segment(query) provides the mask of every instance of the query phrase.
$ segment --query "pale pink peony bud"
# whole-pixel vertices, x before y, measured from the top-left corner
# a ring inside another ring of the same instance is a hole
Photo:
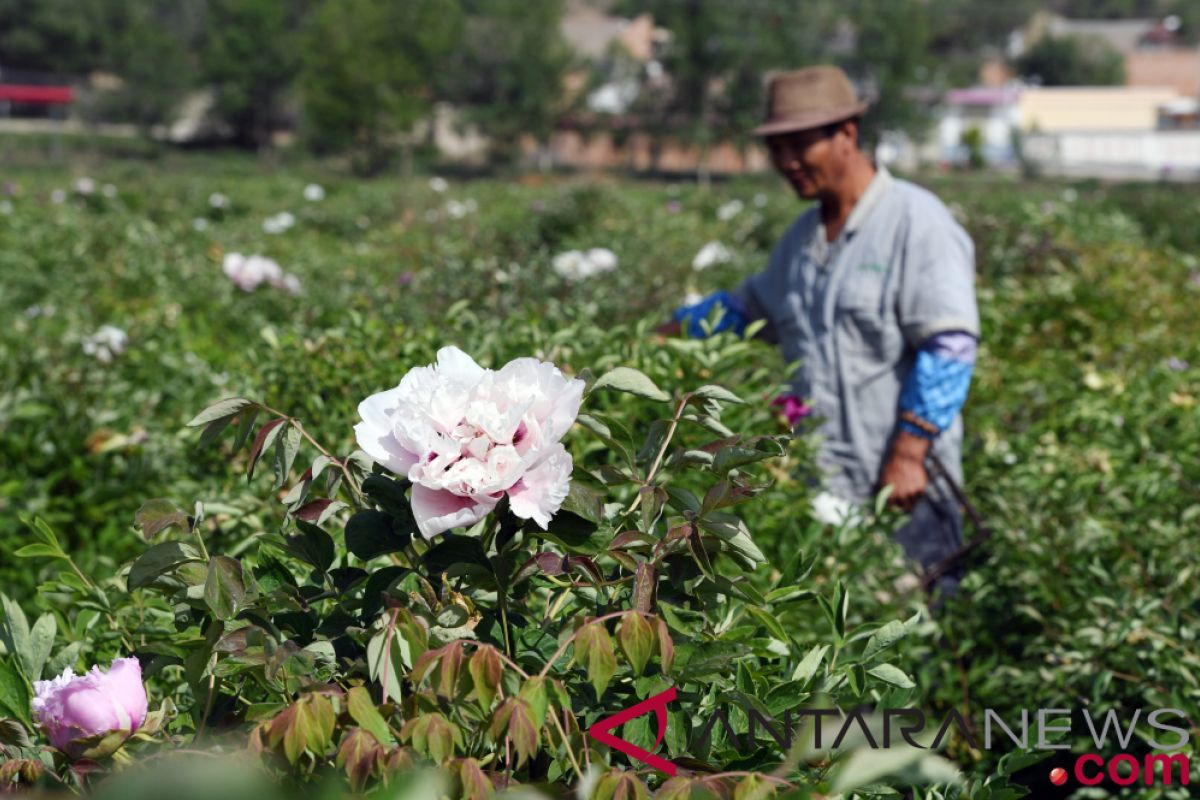
[[[34,682],[36,695],[32,702],[34,715],[54,746],[72,758],[99,758],[109,755],[144,724],[148,708],[147,695],[142,681],[140,662],[135,658],[116,658],[107,672],[102,672],[97,665],[83,675],[75,676],[69,667],[61,676],[51,680]]]

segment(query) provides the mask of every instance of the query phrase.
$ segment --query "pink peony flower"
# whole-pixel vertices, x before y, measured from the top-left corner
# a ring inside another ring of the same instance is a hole
[[[553,364],[530,358],[515,359],[497,371],[484,369],[456,346],[439,350],[436,364],[410,369],[397,387],[368,397],[358,407],[362,421],[354,428],[359,446],[379,463],[412,482],[412,508],[421,534],[428,539],[449,529],[472,525],[490,513],[506,494],[513,512],[545,529],[567,495],[573,460],[560,441],[577,416],[585,383],[565,377]]]
[[[32,702],[33,715],[45,731],[53,745],[73,758],[99,758],[109,755],[144,724],[148,708],[147,696],[142,680],[140,663],[137,658],[115,658],[107,672],[101,672],[97,665],[83,675],[75,676],[69,667],[56,679],[35,682],[35,696]]]
[[[803,419],[809,416],[813,409],[800,398],[794,395],[781,395],[772,400],[772,407],[780,407],[782,415],[786,418],[789,426],[794,427]]]

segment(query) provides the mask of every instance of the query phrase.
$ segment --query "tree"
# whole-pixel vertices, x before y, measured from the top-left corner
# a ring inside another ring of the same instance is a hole
[[[100,57],[102,26],[98,17],[101,9],[98,3],[75,0],[0,0],[0,68],[52,72],[70,75],[80,74],[94,67]]]
[[[1017,69],[1023,77],[1034,79],[1047,86],[1089,86],[1118,85],[1124,83],[1124,66],[1121,54],[1103,41],[1078,37],[1047,37],[1041,39],[1018,60]]]
[[[215,113],[232,127],[236,141],[244,145],[262,147],[269,144],[270,133],[279,111],[280,102],[289,88],[300,66],[298,50],[299,29],[307,3],[299,3],[294,0],[212,0],[207,21],[207,36],[203,51],[203,71],[215,94]]]
[[[438,74],[437,95],[461,108],[466,119],[479,125],[492,140],[494,153],[502,159],[514,158],[520,134],[532,134],[541,144],[547,140],[564,108],[564,77],[573,57],[560,33],[563,0],[463,0],[462,7],[466,16],[464,36]]]
[[[302,97],[310,142],[319,150],[352,149],[357,170],[374,173],[384,167],[403,135],[430,109],[433,97],[430,89],[441,61],[461,36],[461,16],[456,5],[436,0],[406,0],[400,4],[383,0],[324,0],[317,8],[307,29],[303,47]]]

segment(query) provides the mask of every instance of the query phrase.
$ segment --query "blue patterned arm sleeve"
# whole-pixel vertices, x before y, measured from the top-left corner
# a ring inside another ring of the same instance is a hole
[[[741,336],[750,320],[749,315],[738,298],[725,291],[718,291],[709,295],[697,303],[677,309],[673,315],[673,319],[680,322],[691,338],[704,338],[711,333],[717,333],[730,330]],[[708,320],[714,309],[720,309],[720,315],[709,333],[705,331],[702,322]]]
[[[937,333],[924,340],[919,347],[914,365],[902,388],[900,399],[900,429],[928,439],[933,439],[952,424],[966,400],[976,357],[977,342],[975,337],[963,331]]]

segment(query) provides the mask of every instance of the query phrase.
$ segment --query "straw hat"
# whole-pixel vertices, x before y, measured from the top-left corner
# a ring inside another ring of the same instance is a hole
[[[769,81],[767,109],[765,122],[754,130],[757,135],[766,136],[810,129],[847,119],[861,114],[870,105],[858,97],[849,79],[841,69],[828,65],[819,65],[776,75]]]

